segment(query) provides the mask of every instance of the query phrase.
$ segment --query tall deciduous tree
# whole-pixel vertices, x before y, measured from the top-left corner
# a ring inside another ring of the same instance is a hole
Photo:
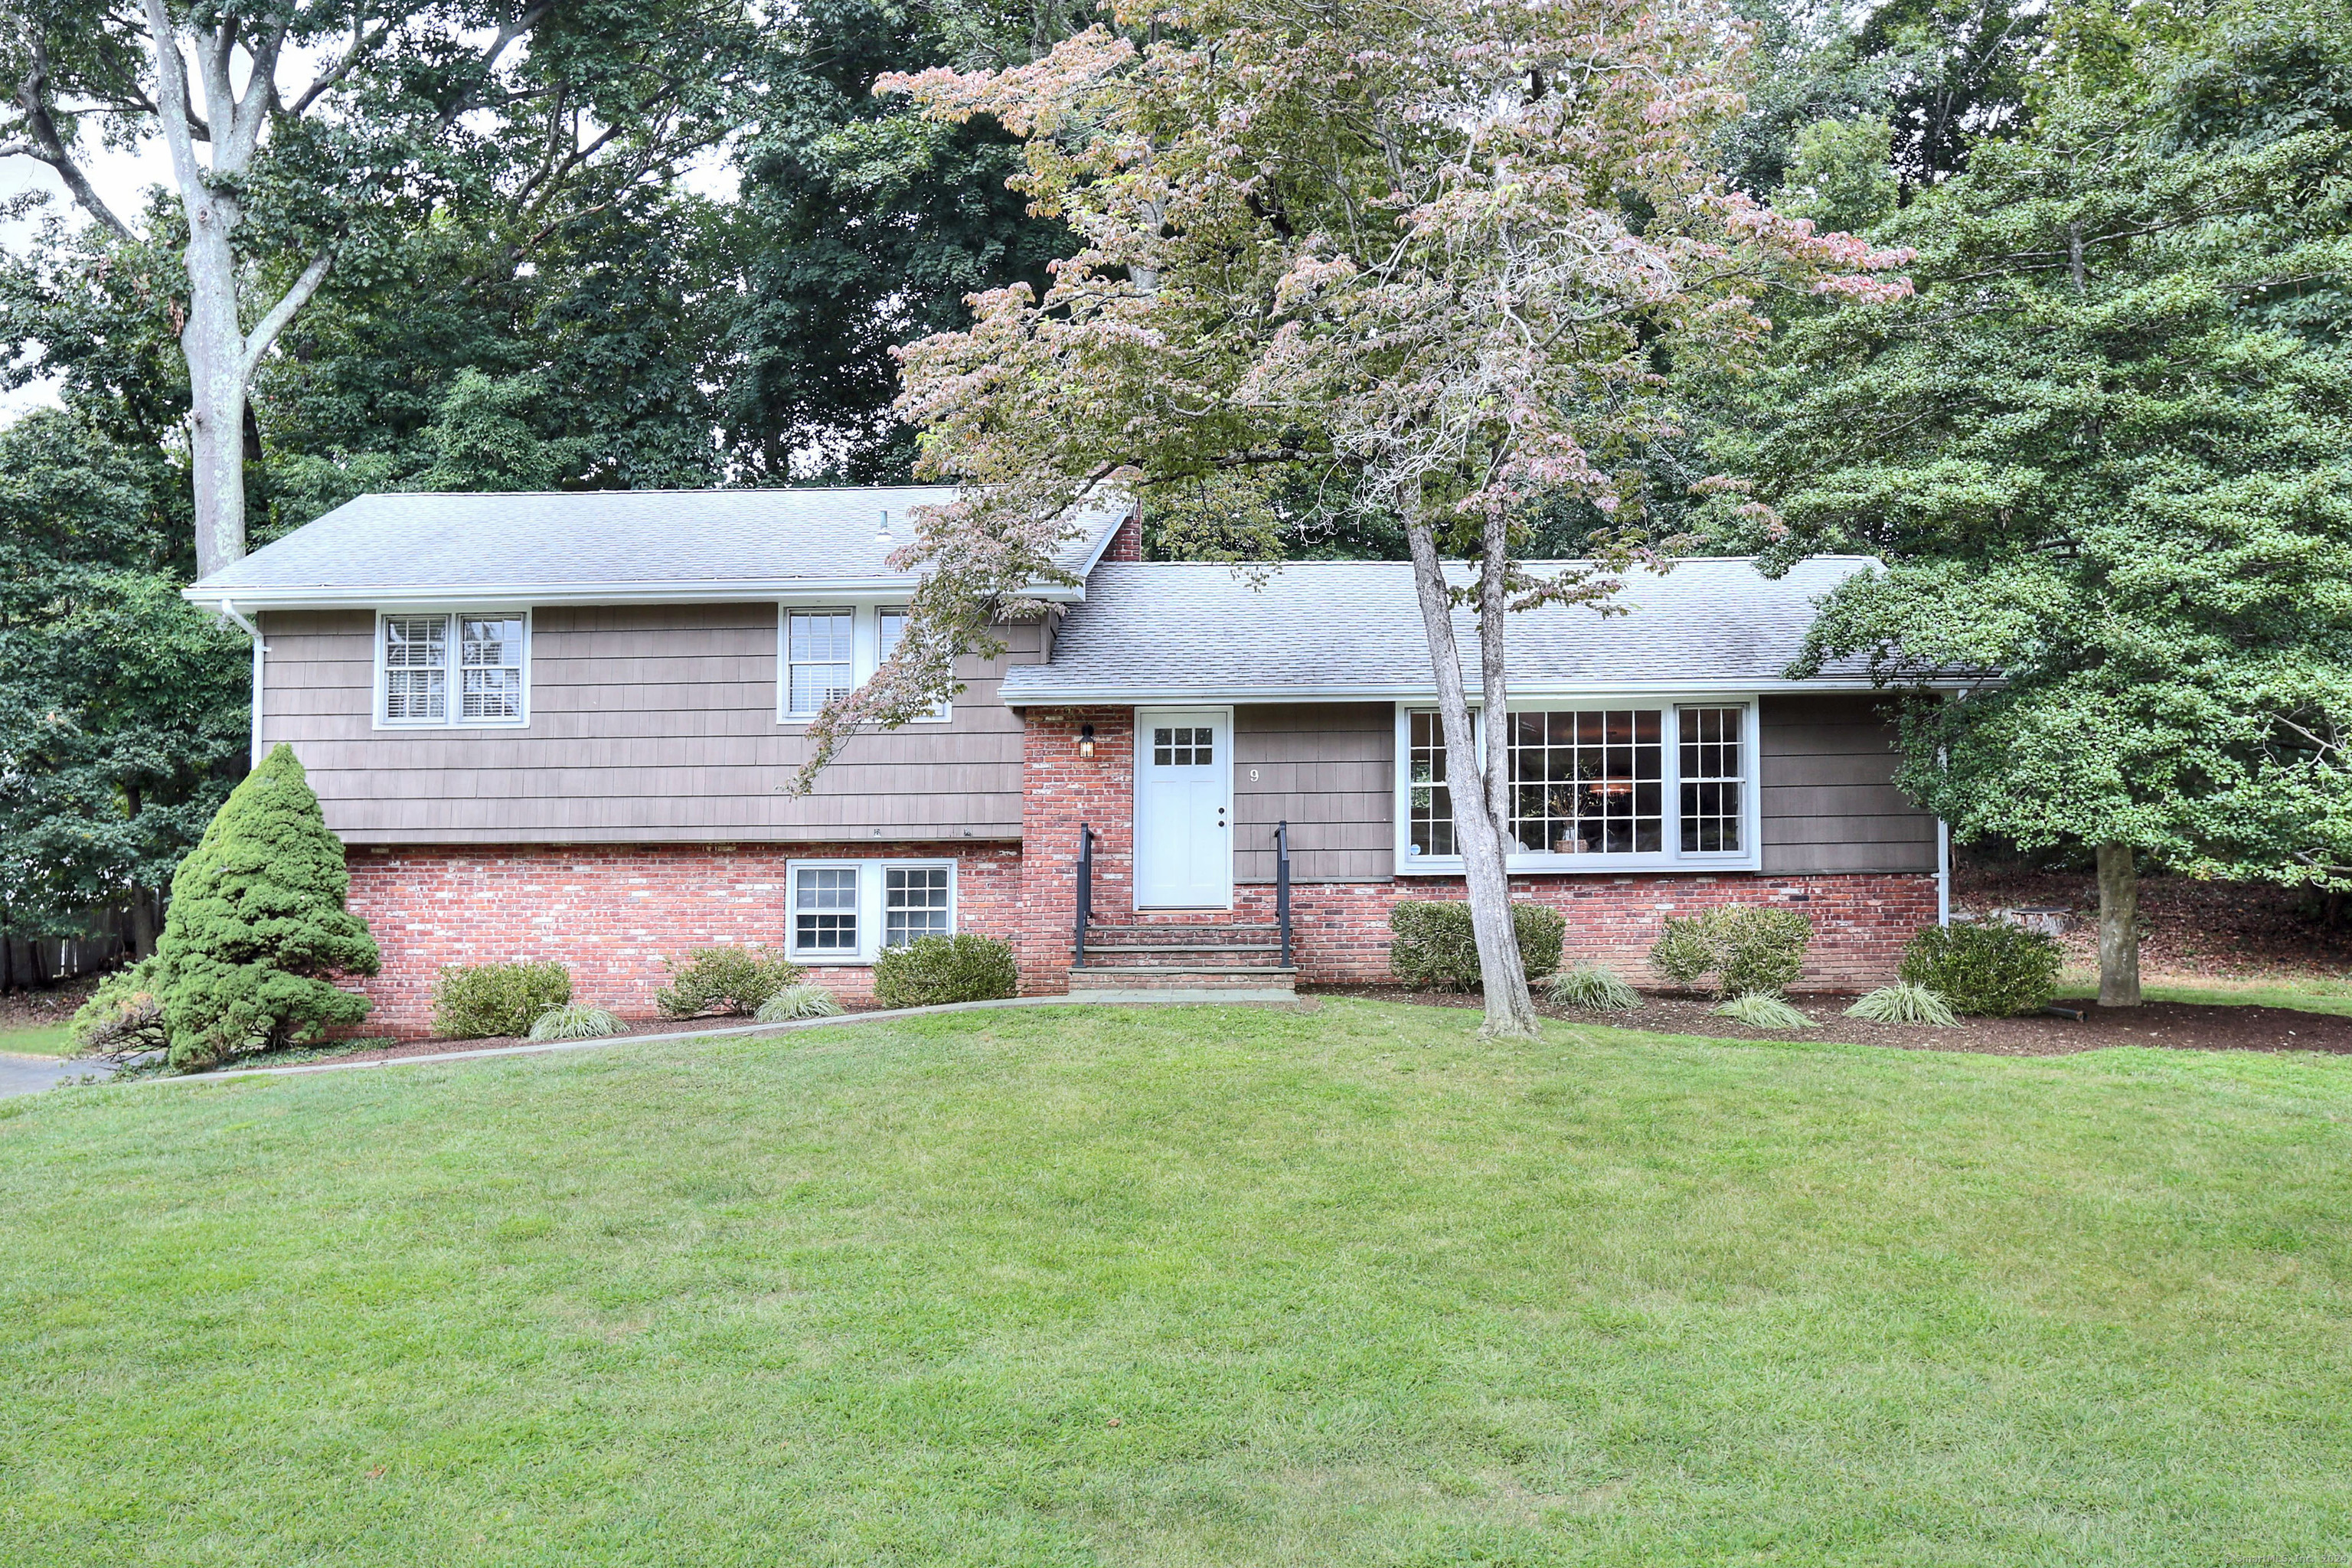
[[[1707,0],[1571,0],[1566,4],[1206,4],[1119,15],[1130,36],[1097,26],[1015,69],[885,79],[950,122],[985,113],[1024,139],[1024,190],[1082,240],[1042,299],[1024,285],[981,296],[973,326],[904,350],[904,411],[922,431],[925,466],[964,481],[964,499],[924,517],[906,559],[935,565],[917,597],[917,626],[884,676],[824,716],[816,759],[855,721],[903,719],[937,700],[950,653],[984,636],[987,616],[1043,577],[1076,509],[1107,486],[1208,489],[1246,513],[1260,476],[1306,469],[1402,524],[1410,547],[1449,751],[1478,755],[1455,609],[1474,610],[1473,680],[1487,714],[1506,712],[1506,615],[1546,604],[1601,603],[1647,544],[1621,541],[1600,565],[1537,575],[1520,564],[1529,506],[1562,496],[1612,509],[1612,457],[1664,423],[1654,395],[1664,355],[1732,353],[1765,330],[1754,302],[1776,279],[1864,294],[1896,291],[1869,271],[1895,258],[1814,235],[1725,191],[1703,166],[1706,133],[1737,106],[1738,29]],[[1521,1036],[1536,1026],[1507,908],[1507,748],[1496,743],[1454,794],[1492,1032]]]
[[[173,326],[189,371],[188,443],[200,575],[245,552],[248,392],[262,361],[332,269],[378,259],[386,238],[454,189],[488,183],[505,198],[508,246],[526,251],[588,183],[610,193],[672,178],[684,158],[725,132],[730,121],[720,110],[745,35],[735,0],[562,6],[541,0],[483,7],[456,0],[102,0],[88,6],[30,3],[8,7],[0,62],[16,90],[0,118],[0,154],[31,157],[54,167],[80,206],[126,239],[132,230],[91,185],[82,161],[94,136],[161,141],[167,150],[183,226],[184,305]]]
[[[1810,659],[1862,653],[1896,688],[1932,671],[1982,678],[1962,699],[1909,703],[1902,784],[1969,837],[2091,850],[2099,865],[2102,1003],[2137,1003],[2137,864],[2147,858],[2194,873],[2352,886],[2352,368],[2344,307],[2352,269],[2352,27],[2340,5],[2070,8],[2054,19],[2062,47],[2024,134],[1975,146],[1968,169],[1874,232],[1919,247],[1916,299],[1803,324],[1751,407],[1750,450],[1717,456],[1753,466],[1792,532],[1779,549],[1866,548],[1889,563],[1836,594],[1814,632]]]

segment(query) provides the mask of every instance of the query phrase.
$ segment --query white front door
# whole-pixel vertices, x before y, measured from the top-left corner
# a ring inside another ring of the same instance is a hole
[[[1137,712],[1135,898],[1139,908],[1225,908],[1231,903],[1230,713],[1226,710],[1144,710]]]

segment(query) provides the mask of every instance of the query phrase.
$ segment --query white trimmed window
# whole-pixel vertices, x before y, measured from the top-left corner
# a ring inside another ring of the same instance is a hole
[[[952,935],[955,930],[956,868],[951,861],[861,860],[805,860],[788,863],[786,948],[793,959],[809,963],[870,964],[885,948],[906,945],[925,935]]]
[[[529,615],[522,611],[417,612],[380,615],[376,648],[377,724],[400,727],[520,726],[528,723]]]
[[[827,702],[852,690],[871,678],[904,637],[911,616],[907,605],[865,605],[850,606],[782,607],[779,623],[778,718],[782,723],[800,724],[815,718]],[[944,702],[913,722],[943,721],[950,717],[950,704]]]
[[[1689,703],[1576,703],[1531,700],[1499,726],[1476,725],[1482,750],[1498,729],[1508,750],[1509,866],[1518,871],[1603,871],[1700,866],[1743,869],[1757,865],[1750,702],[1721,700]],[[1435,711],[1402,709],[1399,720],[1398,866],[1404,873],[1458,874],[1462,862],[1452,803],[1450,762]],[[1475,770],[1463,769],[1460,777],[1475,782]]]

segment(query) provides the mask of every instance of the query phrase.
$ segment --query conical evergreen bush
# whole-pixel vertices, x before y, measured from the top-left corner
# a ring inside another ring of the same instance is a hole
[[[281,743],[234,790],[175,875],[166,922],[152,964],[153,989],[162,1002],[173,1067],[184,1070],[313,1037],[326,1026],[358,1023],[369,1013],[368,998],[336,987],[332,975],[373,975],[380,966],[380,953],[363,921],[344,909],[349,881],[342,844],[325,826],[317,797],[289,747]]]

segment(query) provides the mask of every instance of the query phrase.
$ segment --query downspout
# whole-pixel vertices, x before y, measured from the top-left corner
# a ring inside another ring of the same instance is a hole
[[[1937,926],[1948,927],[1950,923],[1951,849],[1948,822],[1939,817],[1937,821]]]
[[[231,601],[224,598],[219,606],[224,616],[236,625],[249,636],[252,647],[251,684],[251,720],[249,768],[257,768],[263,755],[263,707],[266,643],[257,626],[238,612]]]

